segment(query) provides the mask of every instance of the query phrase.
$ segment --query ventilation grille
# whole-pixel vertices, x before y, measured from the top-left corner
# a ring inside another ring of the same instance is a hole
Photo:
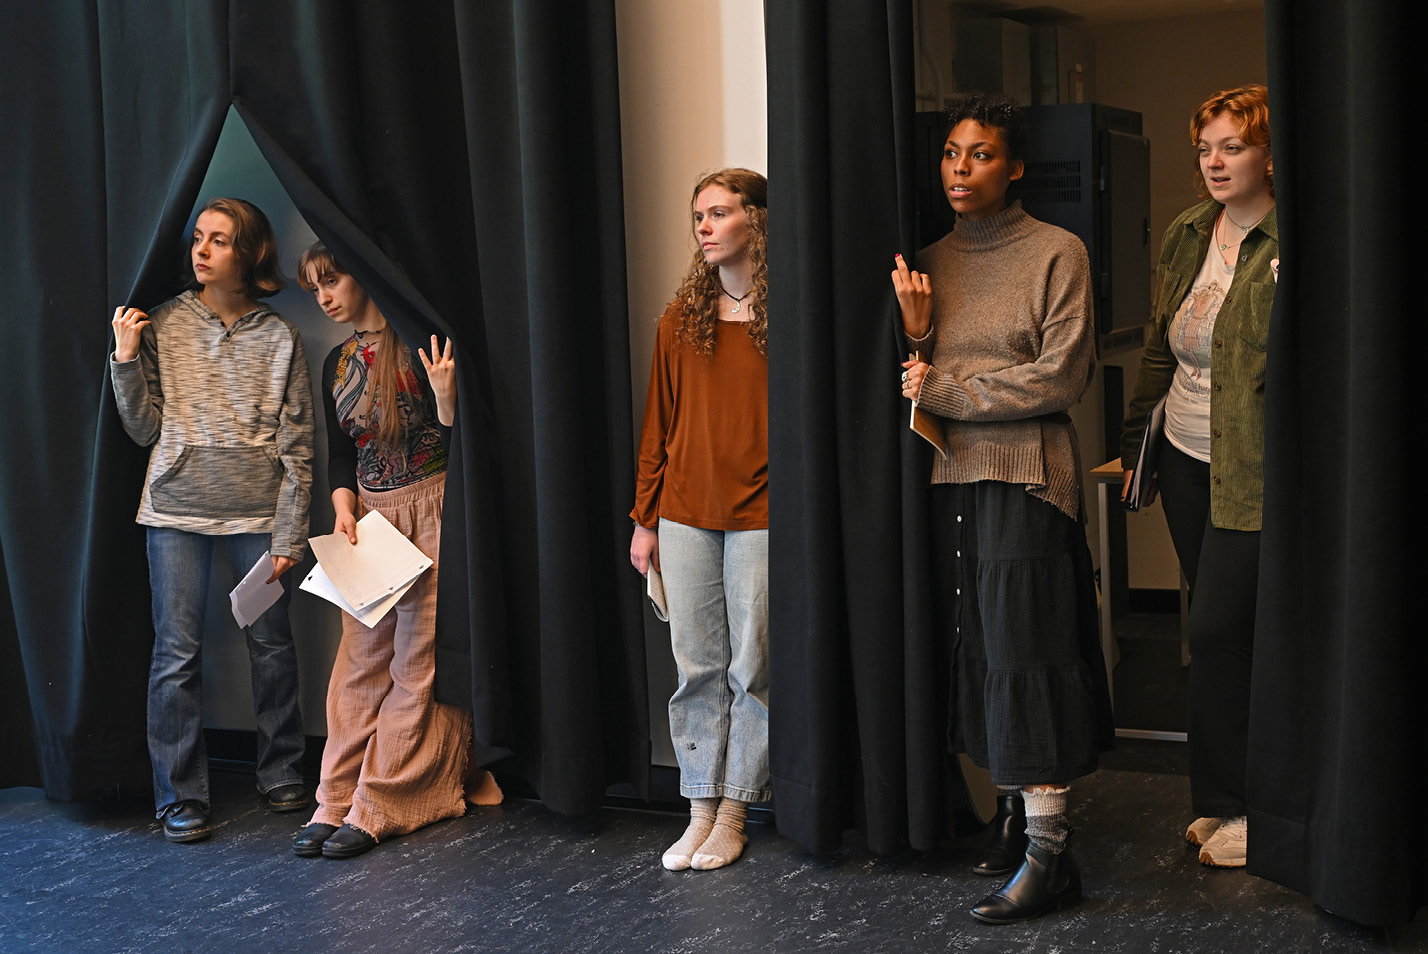
[[[1082,163],[1075,160],[1062,161],[1036,161],[1027,163],[1024,175],[1020,183],[1020,194],[1026,204],[1067,203],[1076,204],[1082,202]]]

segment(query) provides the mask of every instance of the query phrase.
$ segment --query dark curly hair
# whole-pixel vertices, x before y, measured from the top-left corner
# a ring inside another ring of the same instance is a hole
[[[691,210],[701,191],[711,186],[720,186],[739,197],[750,227],[750,235],[747,252],[752,269],[753,282],[748,307],[751,316],[746,329],[760,354],[767,355],[767,180],[763,175],[744,168],[726,168],[702,176],[695,185],[691,199]],[[702,354],[712,354],[716,321],[723,289],[719,282],[718,268],[707,262],[701,249],[696,249],[689,269],[675,296],[680,318],[675,330],[677,338]]]
[[[1007,150],[1007,159],[1012,161],[1025,160],[1028,143],[1027,125],[1022,108],[1015,100],[1000,94],[988,94],[980,92],[969,92],[954,100],[946,109],[943,135],[944,141],[959,123],[969,119],[985,127],[991,127],[999,130]]]

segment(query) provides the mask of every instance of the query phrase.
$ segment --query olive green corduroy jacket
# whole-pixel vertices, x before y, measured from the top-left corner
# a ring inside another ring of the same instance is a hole
[[[1261,529],[1263,489],[1263,404],[1269,322],[1276,288],[1270,262],[1279,256],[1276,210],[1272,209],[1242,240],[1234,277],[1215,322],[1212,343],[1210,513],[1214,527],[1254,532]],[[1221,205],[1210,199],[1183,212],[1166,231],[1157,270],[1145,347],[1136,388],[1122,433],[1121,460],[1129,465],[1136,457],[1148,412],[1169,389],[1177,361],[1166,341],[1169,325],[1205,260]]]

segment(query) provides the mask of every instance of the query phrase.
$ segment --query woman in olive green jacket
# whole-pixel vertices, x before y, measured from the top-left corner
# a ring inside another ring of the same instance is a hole
[[[1149,411],[1165,400],[1165,432],[1157,459],[1157,480],[1175,549],[1190,586],[1190,726],[1192,806],[1197,817],[1185,833],[1203,863],[1221,867],[1242,867],[1246,856],[1245,766],[1263,479],[1263,395],[1269,322],[1276,285],[1278,249],[1267,89],[1254,84],[1216,93],[1196,110],[1189,128],[1197,152],[1196,185],[1206,200],[1182,213],[1164,234],[1145,352],[1122,438],[1121,461],[1133,466]],[[1142,502],[1153,500],[1156,485],[1151,484]],[[1125,470],[1127,489],[1134,472]]]

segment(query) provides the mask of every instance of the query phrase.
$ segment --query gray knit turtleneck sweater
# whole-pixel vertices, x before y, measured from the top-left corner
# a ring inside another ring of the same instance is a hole
[[[993,216],[974,222],[958,218],[955,230],[918,254],[916,268],[932,278],[932,326],[925,337],[908,341],[932,366],[921,388],[919,406],[942,418],[950,457],[934,456],[932,483],[969,483],[985,479],[1024,484],[1028,492],[1077,519],[1081,511],[1080,463],[1075,432],[1064,412],[1074,405],[1090,383],[1095,357],[1089,265],[1084,245],[1075,235],[1030,217],[1017,202]]]

